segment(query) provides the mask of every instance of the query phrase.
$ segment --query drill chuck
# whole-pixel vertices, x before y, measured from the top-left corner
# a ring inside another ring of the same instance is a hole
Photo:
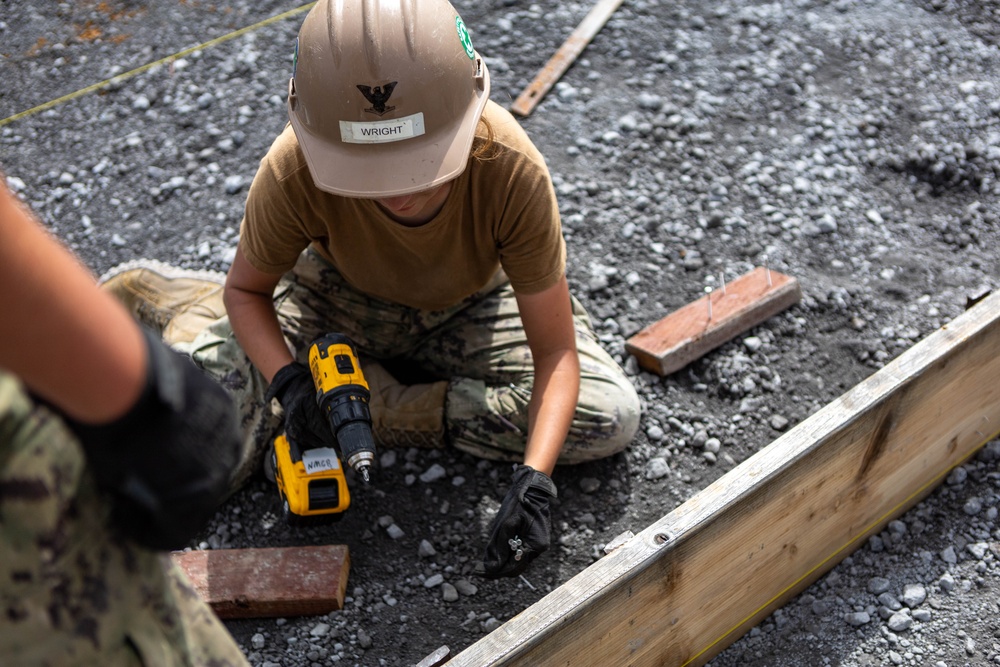
[[[365,483],[370,483],[370,469],[374,461],[374,453],[375,449],[370,427],[362,423],[352,422],[342,426],[337,435],[343,456],[351,467],[356,472],[360,474]]]

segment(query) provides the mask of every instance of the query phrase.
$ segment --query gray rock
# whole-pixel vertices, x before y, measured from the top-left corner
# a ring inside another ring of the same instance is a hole
[[[656,457],[649,460],[646,466],[645,477],[648,480],[652,480],[659,479],[669,474],[670,470],[669,466],[665,458],[661,457]]]
[[[817,599],[812,602],[811,609],[814,614],[818,616],[824,616],[828,614],[833,610],[834,606],[831,601],[823,599]]]
[[[428,577],[424,580],[423,584],[425,588],[432,588],[436,587],[440,585],[444,582],[444,577],[441,573],[436,573]]]
[[[475,595],[478,591],[478,587],[465,579],[460,579],[454,582],[454,586],[461,595],[468,596]]]
[[[682,261],[682,266],[688,270],[694,270],[702,268],[705,263],[700,252],[693,250],[687,250]]]
[[[967,500],[963,507],[963,511],[970,516],[976,516],[982,511],[982,501],[978,498],[973,497]]]
[[[693,435],[691,442],[691,446],[695,448],[703,448],[708,439],[708,433],[704,430],[699,430]]]
[[[921,584],[907,584],[904,587],[900,602],[911,609],[917,607],[925,601],[927,595],[925,587]]]
[[[909,629],[912,623],[912,620],[909,614],[905,611],[894,612],[887,622],[887,626],[894,632],[901,632]]]
[[[648,439],[653,442],[658,442],[662,441],[665,436],[663,429],[658,425],[653,424],[647,429],[646,434]]]
[[[482,623],[482,627],[485,632],[491,632],[499,628],[502,624],[502,622],[492,616]]]
[[[441,586],[442,599],[446,602],[456,602],[459,598],[459,593],[456,588],[456,587],[449,583],[445,582]]]
[[[239,175],[227,176],[224,182],[224,187],[226,194],[232,195],[237,194],[242,190],[245,184],[245,180],[243,176]]]
[[[445,477],[447,473],[444,467],[436,463],[429,467],[426,471],[419,476],[420,481],[427,483],[437,481]]]
[[[437,554],[436,550],[428,540],[424,539],[420,541],[418,548],[418,556],[422,558],[428,558],[433,556]]]
[[[888,592],[884,592],[878,595],[878,602],[893,611],[899,611],[903,606],[895,596]]]
[[[870,622],[871,619],[869,613],[862,611],[860,612],[853,612],[845,614],[844,620],[851,626],[858,627],[864,625]]]
[[[309,634],[313,637],[321,637],[325,636],[329,633],[330,627],[327,623],[318,623],[310,629]]]
[[[382,453],[379,458],[379,465],[383,468],[391,468],[396,464],[397,458],[397,454],[396,450],[389,449]]]
[[[959,466],[952,470],[952,471],[947,478],[947,484],[952,485],[960,485],[964,483],[968,476],[968,472],[963,466]]]
[[[789,420],[785,417],[781,415],[773,415],[770,420],[770,424],[773,429],[777,431],[782,431],[786,429],[789,424]]]
[[[887,592],[891,586],[891,582],[887,578],[881,577],[874,577],[869,580],[867,588],[868,592],[877,595]]]
[[[973,543],[966,546],[967,551],[977,560],[983,560],[989,552],[989,544],[984,542],[976,542],[978,543]]]

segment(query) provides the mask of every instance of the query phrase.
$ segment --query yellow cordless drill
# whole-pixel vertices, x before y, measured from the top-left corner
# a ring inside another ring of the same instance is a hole
[[[375,453],[369,404],[369,388],[360,367],[353,343],[343,334],[326,334],[313,342],[309,350],[309,367],[316,389],[316,399],[321,411],[327,418],[340,451],[332,447],[321,447],[302,451],[282,433],[275,441],[272,461],[285,517],[291,524],[339,520],[350,504],[350,497],[340,457],[368,484]]]

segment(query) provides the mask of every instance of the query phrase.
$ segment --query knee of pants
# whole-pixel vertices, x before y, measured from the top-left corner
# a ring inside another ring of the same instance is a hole
[[[597,393],[601,400],[596,404],[580,403],[558,462],[562,464],[572,464],[592,461],[612,456],[624,450],[633,440],[639,426],[641,407],[638,395],[634,387],[624,377],[622,382],[602,382]],[[588,388],[587,394],[594,394],[593,388]]]

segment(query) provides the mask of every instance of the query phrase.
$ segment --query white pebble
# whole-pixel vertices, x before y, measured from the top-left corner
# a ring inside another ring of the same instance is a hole
[[[669,466],[665,458],[661,457],[656,457],[649,460],[646,467],[645,476],[646,480],[652,480],[659,479],[669,474]]]
[[[420,480],[425,483],[433,482],[441,479],[447,475],[445,468],[439,464],[435,463],[423,473],[420,476]]]

